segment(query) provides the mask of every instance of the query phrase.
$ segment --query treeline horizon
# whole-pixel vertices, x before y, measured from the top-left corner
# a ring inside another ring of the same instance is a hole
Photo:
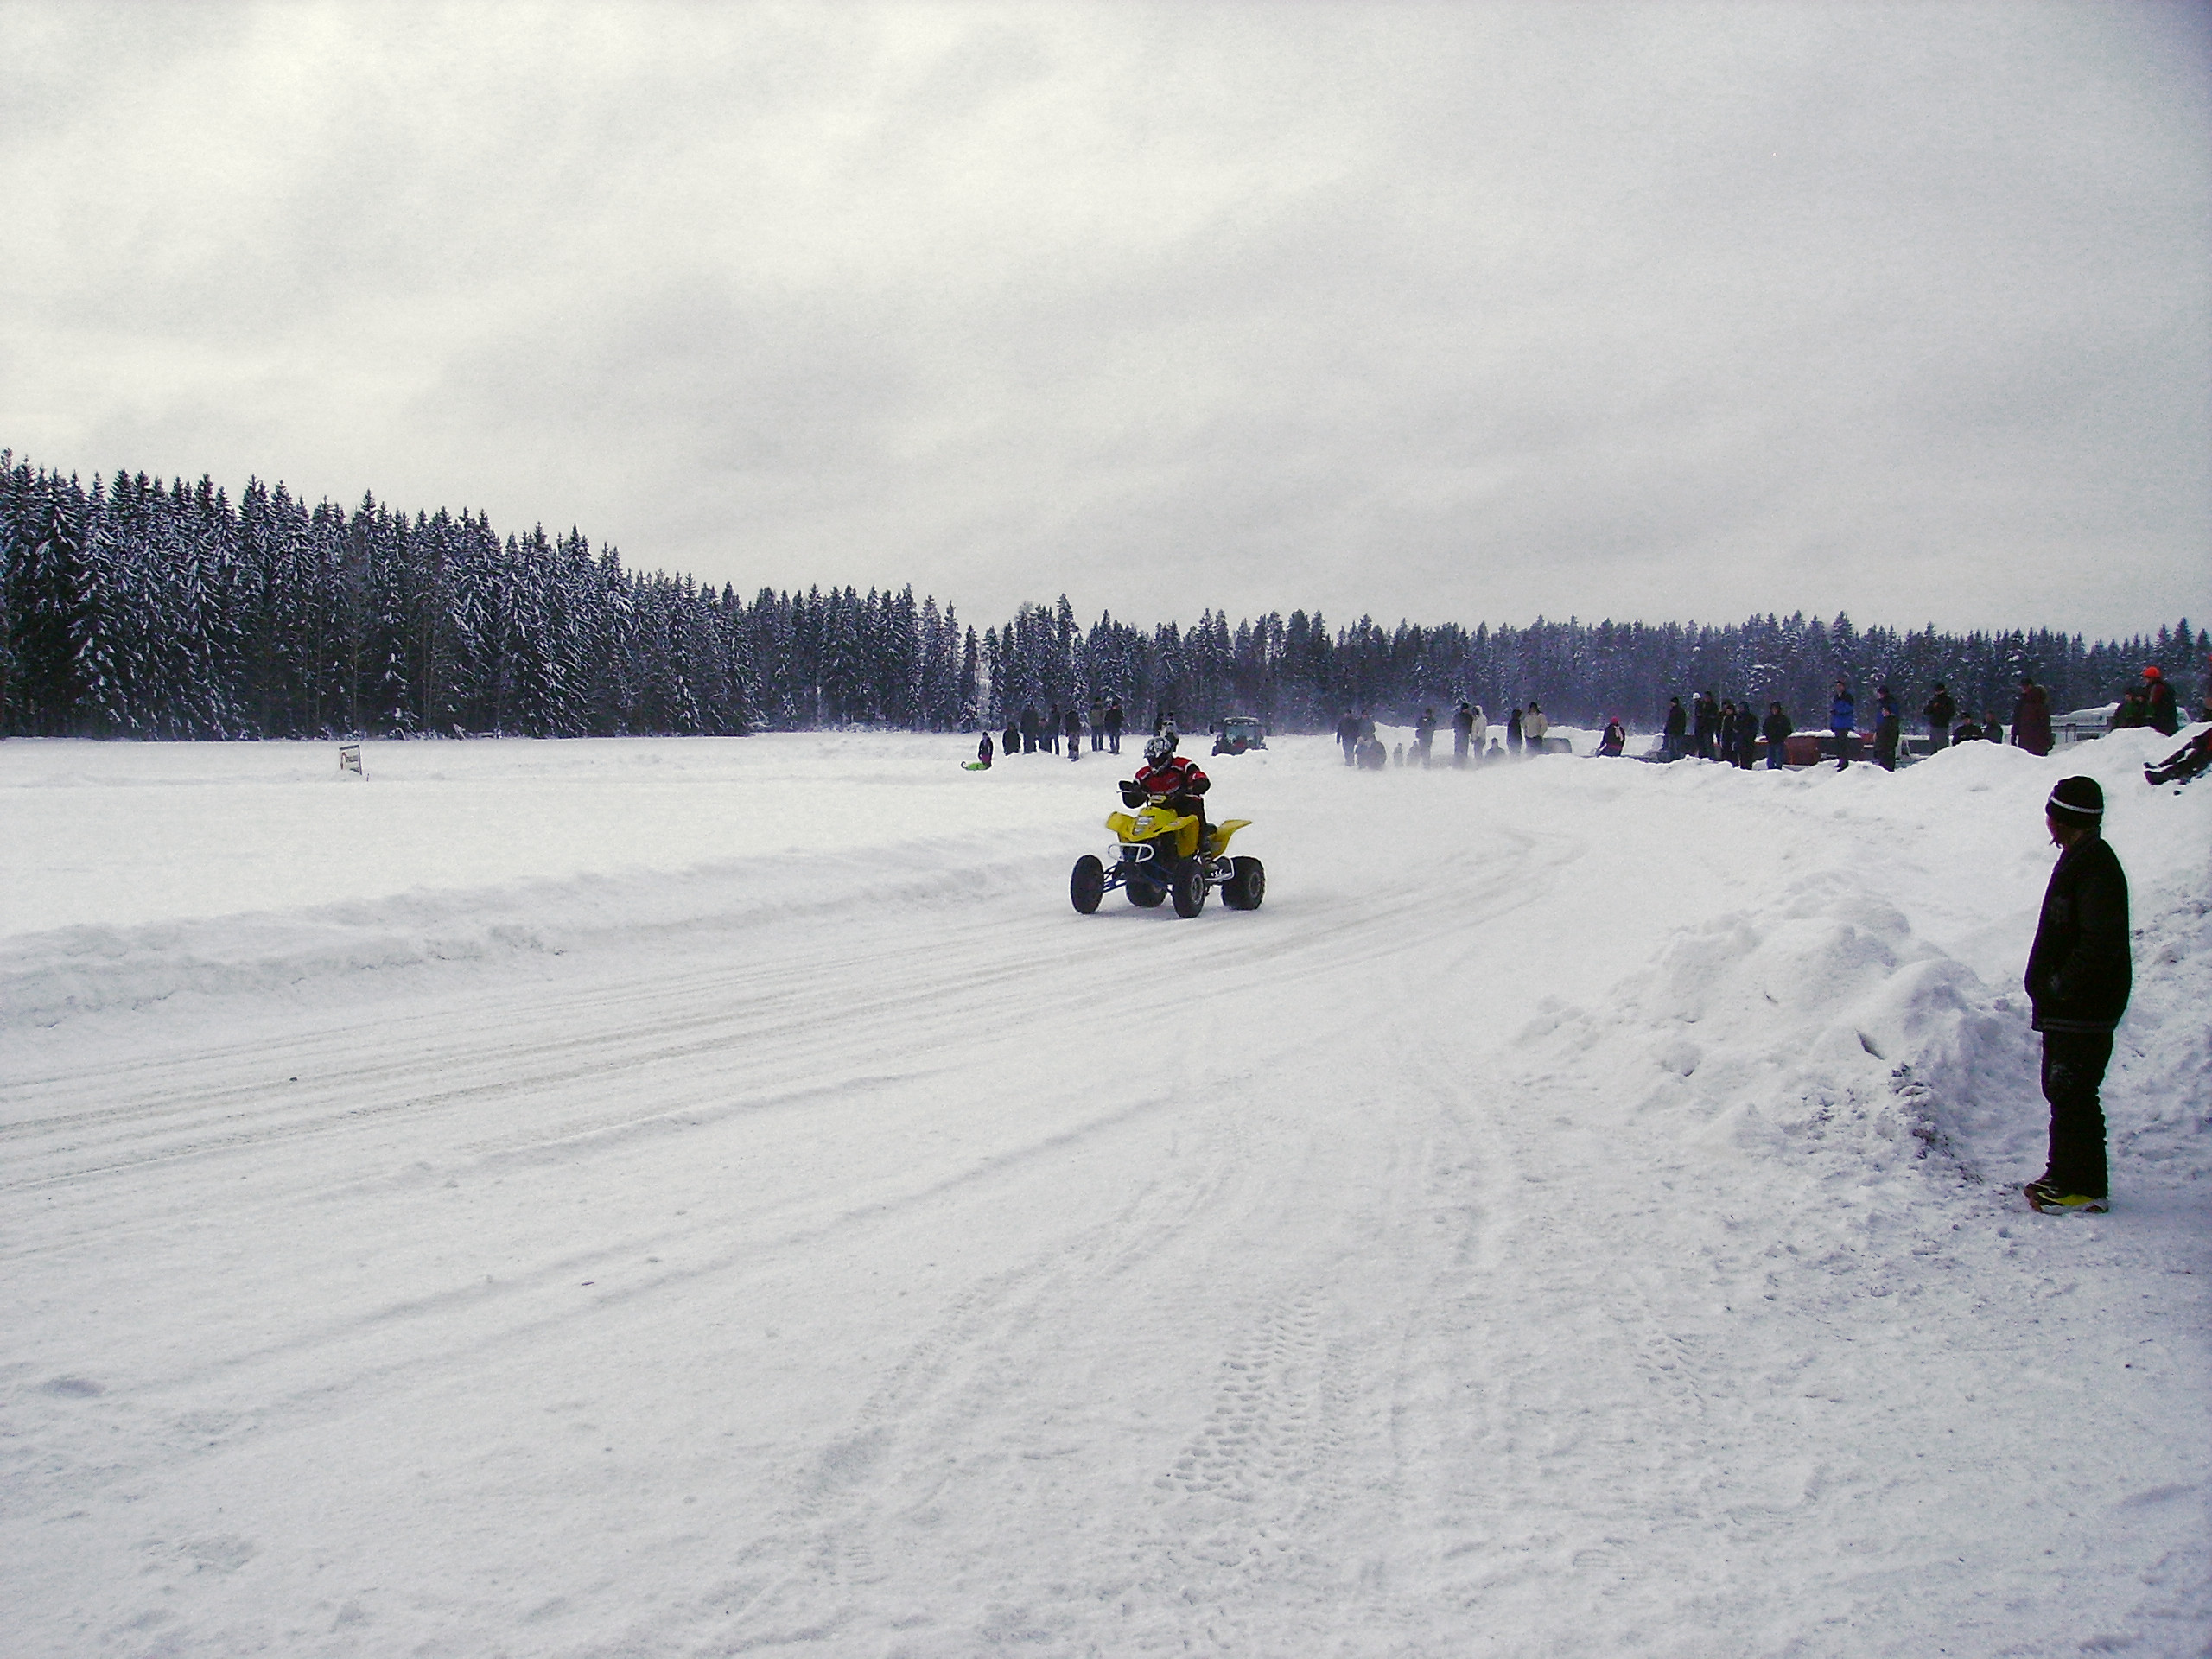
[[[2045,629],[1944,632],[1770,613],[1726,625],[1538,620],[1529,626],[1329,624],[1318,611],[1133,626],[1105,613],[1085,627],[1065,594],[978,632],[912,587],[736,592],[663,571],[634,571],[580,534],[498,534],[485,514],[398,511],[368,494],[351,511],[251,480],[234,505],[222,486],[122,472],[89,486],[0,449],[0,734],[211,741],[351,736],[716,734],[861,726],[950,732],[1118,701],[1133,727],[1167,715],[1194,730],[1239,712],[1282,731],[1327,731],[1347,709],[1399,725],[1469,698],[1495,719],[1534,699],[1557,721],[1656,728],[1671,695],[1779,701],[1797,717],[1821,712],[1839,677],[1867,702],[1887,683],[1910,718],[1940,679],[1965,710],[2009,718],[2020,679],[2032,675],[2060,710],[2113,702],[2149,663],[2190,687],[2212,643],[2186,620],[2117,641]]]

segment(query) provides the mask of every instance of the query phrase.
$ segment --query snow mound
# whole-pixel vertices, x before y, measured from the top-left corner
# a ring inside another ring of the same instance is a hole
[[[1955,1185],[2035,1154],[2036,1060],[2020,998],[1994,994],[1964,964],[1918,938],[1898,909],[1857,893],[1845,876],[1817,874],[1771,907],[1729,914],[1676,936],[1649,969],[1621,982],[1603,1012],[1553,1007],[1522,1033],[1528,1072],[1579,1071],[1591,1087],[1652,1122],[1688,1155],[1790,1161],[1813,1178],[1873,1185],[1930,1174]]]

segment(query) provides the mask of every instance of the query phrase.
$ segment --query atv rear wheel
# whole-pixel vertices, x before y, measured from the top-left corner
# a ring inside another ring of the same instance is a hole
[[[1096,855],[1085,855],[1077,861],[1072,869],[1070,884],[1071,900],[1076,911],[1085,915],[1095,912],[1100,904],[1104,885],[1104,874],[1102,862]]]
[[[1232,861],[1234,874],[1222,888],[1224,903],[1231,908],[1242,911],[1255,910],[1261,906],[1264,897],[1266,879],[1263,866],[1258,858],[1238,856]]]
[[[1176,915],[1185,918],[1195,918],[1205,907],[1208,888],[1204,869],[1198,861],[1192,860],[1174,876],[1171,893]]]

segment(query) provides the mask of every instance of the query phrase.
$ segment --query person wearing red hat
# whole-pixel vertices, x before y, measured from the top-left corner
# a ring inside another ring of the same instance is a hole
[[[2143,675],[2149,725],[2164,734],[2173,735],[2178,731],[2180,723],[2173,690],[2158,666],[2154,664],[2144,667]]]
[[[2046,830],[2061,853],[2050,880],[2023,982],[2033,1011],[2033,1028],[2043,1034],[2042,1088],[2050,1111],[2046,1170],[2022,1190],[2030,1205],[2043,1213],[2102,1212],[2110,1207],[2106,1131],[2099,1092],[2133,985],[2127,887],[2124,868],[2100,831],[2105,804],[2101,786],[2092,777],[2062,779],[2046,801]]]

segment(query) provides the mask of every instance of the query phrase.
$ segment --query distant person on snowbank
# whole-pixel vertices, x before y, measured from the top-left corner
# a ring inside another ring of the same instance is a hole
[[[993,766],[994,750],[992,737],[986,730],[982,735],[977,748],[977,760],[982,769],[988,769]]]
[[[1360,738],[1360,722],[1352,711],[1347,709],[1336,727],[1336,740],[1343,751],[1346,766],[1356,765],[1356,752]]]
[[[2212,726],[2196,734],[2185,744],[2155,766],[2148,765],[2145,768],[2146,782],[2155,786],[2171,782],[2185,784],[2212,769]]]
[[[1957,714],[1956,705],[1942,682],[1936,682],[1932,696],[1922,711],[1929,724],[1931,753],[1943,749],[1949,741],[1952,727]]]
[[[2173,689],[2157,665],[2146,665],[2143,671],[2144,691],[2147,712],[2147,723],[2163,734],[2171,736],[2177,733],[2180,724]]]
[[[1545,739],[1548,730],[1548,721],[1539,703],[1534,699],[1530,699],[1523,717],[1523,737],[1529,753],[1541,754],[1544,752]]]
[[[1678,696],[1670,698],[1662,728],[1662,760],[1670,763],[1682,758],[1684,734],[1687,729],[1688,717]]]
[[[1021,753],[1021,734],[1017,721],[1010,717],[1002,734],[1002,753],[1010,757]]]
[[[1835,741],[1838,771],[1846,769],[1855,752],[1856,743],[1855,699],[1845,680],[1837,679],[1830,714],[1832,733]]]
[[[1618,716],[1608,716],[1597,751],[1598,755],[1618,757],[1624,753],[1625,743],[1624,729]]]
[[[1794,725],[1780,701],[1771,701],[1761,729],[1769,745],[1767,765],[1770,769],[1781,769],[1785,766],[1787,741],[1794,730]]]
[[[1064,728],[1068,750],[1068,757],[1071,762],[1080,760],[1080,746],[1083,731],[1082,719],[1077,709],[1071,705],[1065,716]]]
[[[1455,709],[1452,718],[1454,739],[1453,765],[1462,768],[1468,765],[1477,713],[1470,701],[1463,698]]]
[[[2024,677],[2012,718],[2012,743],[2031,753],[2041,757],[2049,754],[2054,741],[2047,693],[2031,677]]]
[[[1901,715],[1889,685],[1878,687],[1876,709],[1875,762],[1885,771],[1895,772],[1901,734]]]
[[[1119,701],[1116,699],[1109,703],[1105,715],[1106,729],[1110,753],[1117,756],[1124,722],[1124,715]]]
[[[2121,864],[2100,832],[2105,800],[2095,779],[2077,775],[2060,780],[2046,802],[2046,830],[2062,852],[2050,877],[2023,982],[2033,1008],[2033,1028],[2043,1033],[2042,1089],[2051,1110],[2045,1173],[2023,1190],[2030,1204],[2039,1211],[2102,1211],[2109,1206],[2106,1127],[2098,1094],[2132,987],[2127,883]]]
[[[1694,694],[1691,709],[1692,753],[1698,758],[1710,760],[1715,759],[1715,741],[1718,720],[1718,707],[1710,695],[1701,692]]]
[[[1505,747],[1510,757],[1518,758],[1522,748],[1524,709],[1517,703],[1510,713],[1505,731]]]

